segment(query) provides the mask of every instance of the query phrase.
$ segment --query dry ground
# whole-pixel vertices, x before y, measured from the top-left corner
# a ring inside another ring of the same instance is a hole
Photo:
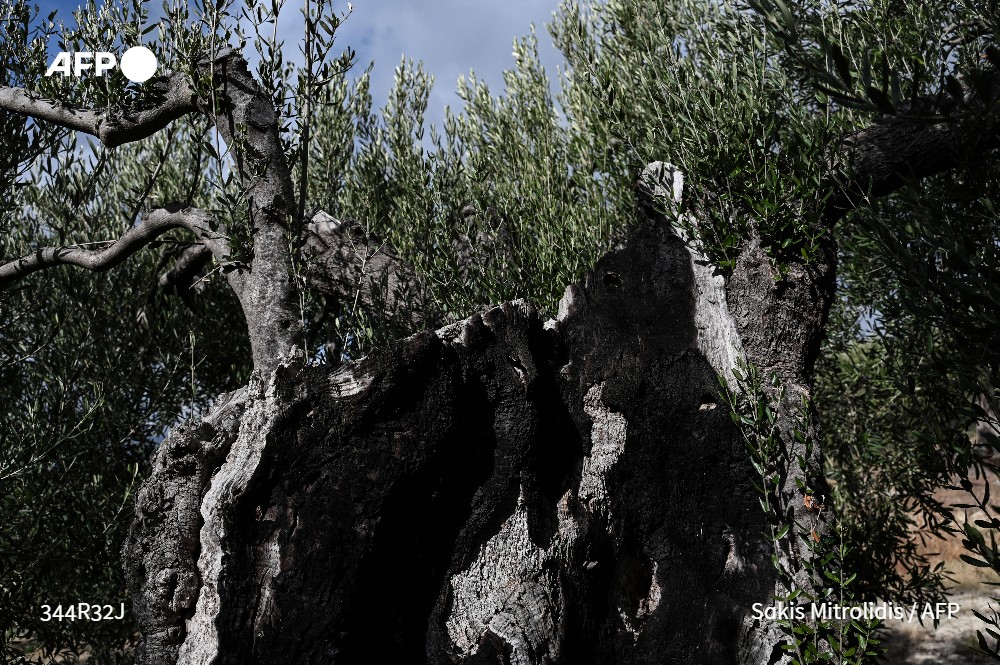
[[[947,540],[929,543],[927,548],[933,562],[944,561],[949,572],[955,581],[949,593],[949,600],[960,605],[959,613],[952,619],[942,619],[937,627],[899,621],[888,621],[884,645],[889,649],[885,662],[894,665],[977,665],[996,662],[975,651],[977,644],[976,631],[984,625],[973,613],[973,609],[990,617],[989,604],[991,595],[1000,598],[1000,587],[991,587],[983,582],[1000,581],[990,569],[976,568],[961,561],[960,557],[965,551],[961,545],[961,537],[954,537]],[[936,495],[946,505],[973,503],[963,491],[941,490]],[[990,478],[990,503],[1000,503],[1000,481],[995,476]],[[982,497],[985,481],[981,478],[974,482],[974,490],[978,496]],[[982,519],[982,514],[969,511],[968,520]],[[963,511],[955,510],[960,517]]]

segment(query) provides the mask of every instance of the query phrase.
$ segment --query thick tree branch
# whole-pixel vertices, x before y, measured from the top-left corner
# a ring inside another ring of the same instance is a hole
[[[158,284],[162,289],[189,289],[194,278],[205,266],[212,256],[211,251],[203,244],[195,244],[184,249],[182,253],[178,256],[173,266],[159,277]]]
[[[187,248],[179,255],[171,268],[159,277],[158,286],[166,292],[176,292],[189,307],[193,306],[192,296],[195,290],[195,279],[212,257],[212,253],[205,244],[195,244]]]
[[[227,50],[217,54],[212,70],[213,84],[222,102],[212,119],[229,149],[248,203],[248,222],[254,230],[252,259],[248,270],[231,271],[227,276],[239,298],[246,317],[255,367],[267,374],[285,359],[300,352],[302,336],[301,317],[295,285],[292,278],[292,261],[289,249],[289,234],[295,213],[295,200],[290,171],[281,141],[280,118],[269,94],[263,90],[250,72],[246,61],[238,52]]]
[[[908,182],[940,173],[959,167],[971,159],[979,158],[1000,145],[1000,109],[996,103],[973,95],[968,100],[961,111],[945,115],[945,111],[954,111],[954,100],[926,98],[902,108],[898,114],[848,136],[844,143],[843,157],[848,167],[847,179],[834,185],[834,195],[827,204],[825,218],[831,226],[848,212],[869,200],[887,195],[901,188]]]
[[[210,229],[211,215],[204,211],[190,207],[171,206],[153,210],[142,218],[141,222],[130,229],[108,247],[98,250],[87,249],[80,245],[40,248],[26,255],[0,266],[0,291],[4,290],[19,280],[36,271],[59,265],[74,265],[93,271],[103,271],[118,265],[167,231],[177,228],[184,228],[190,231],[206,244],[218,257],[223,258],[228,254],[228,243]]]
[[[43,98],[23,88],[9,87],[0,87],[0,109],[22,114],[66,128],[96,136],[105,146],[112,147],[146,138],[156,133],[173,121],[197,110],[195,93],[187,76],[174,72],[154,87],[146,104],[153,104],[150,108],[131,110],[115,109],[98,111],[91,109],[74,109],[59,102]]]

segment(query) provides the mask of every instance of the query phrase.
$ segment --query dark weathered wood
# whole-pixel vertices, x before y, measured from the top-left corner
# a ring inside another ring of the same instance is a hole
[[[193,423],[171,434],[157,454],[154,474],[140,493],[126,555],[130,585],[143,634],[139,663],[766,663],[777,637],[771,627],[752,624],[748,608],[775,592],[769,542],[742,439],[719,395],[718,372],[726,374],[743,348],[761,367],[777,369],[794,390],[805,385],[830,292],[829,265],[796,270],[784,284],[776,283],[762,253],[750,246],[727,286],[695,257],[665,219],[646,210],[622,247],[602,258],[581,284],[569,287],[557,320],[544,324],[526,302],[506,304],[435,332],[420,333],[373,357],[348,365],[283,369],[230,397],[208,425]],[[769,343],[778,331],[784,344]]]
[[[372,234],[354,220],[339,220],[319,210],[307,225],[303,250],[304,274],[314,292],[324,295],[332,312],[350,312],[360,309],[389,320],[407,322],[410,330],[423,329],[422,309],[414,303],[422,297],[419,281],[412,268],[396,252],[392,245]]]

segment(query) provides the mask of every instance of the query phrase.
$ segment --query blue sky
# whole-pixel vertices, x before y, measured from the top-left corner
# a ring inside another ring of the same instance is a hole
[[[550,78],[557,79],[556,65],[561,61],[544,26],[557,6],[559,0],[353,0],[353,13],[338,32],[337,43],[339,50],[349,45],[357,52],[358,72],[374,59],[372,89],[375,105],[382,106],[392,83],[393,72],[403,55],[424,62],[427,71],[436,78],[427,116],[428,121],[440,125],[445,105],[460,106],[455,90],[459,75],[474,70],[478,78],[487,82],[495,94],[502,90],[502,71],[512,66],[511,45],[515,38],[529,33],[531,24],[535,23],[542,61]],[[297,56],[297,41],[302,33],[297,0],[287,0],[281,32],[286,41],[286,57]],[[58,8],[60,17],[67,23],[80,0],[40,3],[43,14]],[[335,4],[339,12],[347,11],[347,0]],[[159,5],[159,0],[153,0],[149,6],[152,14]]]

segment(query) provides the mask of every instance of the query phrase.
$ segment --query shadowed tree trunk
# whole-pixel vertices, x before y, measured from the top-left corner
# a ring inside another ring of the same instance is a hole
[[[143,635],[139,663],[767,663],[778,635],[751,620],[751,604],[770,601],[775,587],[769,539],[743,440],[719,394],[718,374],[731,377],[738,355],[781,376],[793,401],[804,393],[832,288],[832,266],[819,260],[778,282],[758,246],[748,244],[727,283],[714,276],[647,200],[622,246],[603,257],[581,283],[567,288],[557,320],[543,323],[528,302],[510,302],[434,332],[419,333],[372,357],[345,365],[281,369],[224,398],[207,418],[175,429],[156,454],[153,475],[140,491],[126,555],[128,575]]]

